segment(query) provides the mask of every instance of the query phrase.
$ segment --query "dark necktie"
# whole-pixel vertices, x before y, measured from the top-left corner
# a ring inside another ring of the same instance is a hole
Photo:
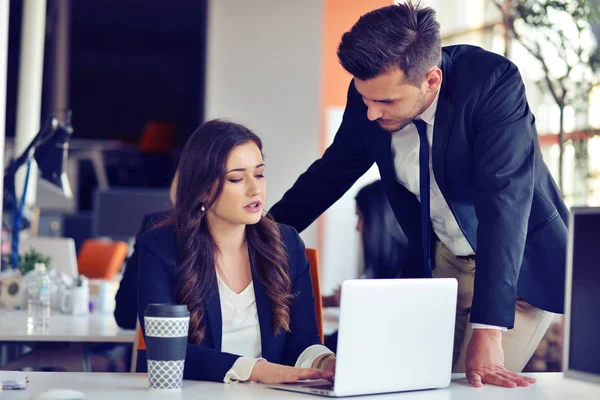
[[[427,124],[422,120],[416,118],[413,122],[417,129],[420,141],[419,154],[420,188],[421,220],[424,266],[425,276],[431,278],[430,236],[431,227],[430,216],[430,182],[429,159],[429,146],[427,138]]]

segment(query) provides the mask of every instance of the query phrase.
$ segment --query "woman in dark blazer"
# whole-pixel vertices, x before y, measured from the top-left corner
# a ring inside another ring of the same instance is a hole
[[[115,296],[115,306],[114,315],[116,323],[120,328],[132,330],[136,328],[137,312],[137,280],[139,260],[138,243],[138,239],[141,234],[147,230],[157,225],[168,217],[170,213],[169,211],[161,211],[143,216],[140,232],[137,234],[132,253],[127,260],[119,288]]]
[[[184,378],[225,382],[250,380],[268,383],[294,382],[300,379],[332,379],[336,356],[320,344],[309,267],[301,239],[293,228],[275,223],[263,213],[263,208],[266,189],[260,139],[242,125],[216,120],[202,124],[189,139],[181,155],[175,205],[172,215],[165,223],[142,234],[138,239],[139,262],[142,267],[138,272],[138,314],[143,327],[144,310],[149,303],[171,303],[186,304],[190,312],[190,324]]]
[[[135,329],[137,317],[137,281],[139,260],[138,249],[138,238],[144,232],[158,225],[165,220],[171,215],[171,210],[165,210],[144,215],[140,230],[136,236],[132,253],[126,262],[120,285],[115,297],[115,306],[114,315],[117,325],[123,329]],[[176,172],[171,183],[169,191],[169,196],[171,205],[175,204],[175,199],[178,177],[178,172]]]

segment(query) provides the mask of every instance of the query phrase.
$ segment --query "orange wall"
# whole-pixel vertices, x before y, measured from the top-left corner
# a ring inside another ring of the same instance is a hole
[[[323,0],[323,28],[322,51],[320,126],[320,155],[326,150],[326,123],[325,119],[326,111],[329,107],[345,107],[348,85],[352,78],[340,65],[337,58],[337,48],[343,34],[349,30],[361,16],[369,11],[394,3],[392,0]],[[323,239],[323,220],[319,218],[317,228],[317,239],[318,247],[322,249]]]
[[[324,111],[331,106],[345,106],[347,89],[351,77],[341,66],[338,61],[336,52],[343,33],[347,32],[361,16],[371,10],[392,4],[392,0],[323,0],[324,8],[322,54],[323,66],[321,91],[322,89],[322,121]],[[322,129],[322,139],[324,134]]]

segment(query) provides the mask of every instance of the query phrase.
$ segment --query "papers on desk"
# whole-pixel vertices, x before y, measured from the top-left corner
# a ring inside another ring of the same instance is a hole
[[[24,372],[16,371],[0,371],[0,391],[5,390],[14,390],[25,389],[27,384],[27,378]]]

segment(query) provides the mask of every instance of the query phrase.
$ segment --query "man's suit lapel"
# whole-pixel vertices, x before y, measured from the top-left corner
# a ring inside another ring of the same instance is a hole
[[[436,181],[442,193],[446,194],[445,169],[445,158],[447,150],[449,137],[451,133],[450,131],[454,116],[454,105],[441,96],[444,93],[440,93],[435,118],[433,134],[432,155],[432,166]]]
[[[365,125],[366,132],[369,132],[369,140],[373,141],[372,151],[374,152],[374,158],[380,171],[382,181],[387,182],[394,181],[396,177],[394,163],[394,157],[391,143],[392,137],[391,133],[381,128],[377,122],[369,121],[365,118]],[[366,117],[367,110],[366,105],[360,109]]]
[[[455,107],[451,101],[452,97],[449,78],[452,61],[450,56],[442,52],[442,83],[436,111],[433,134],[432,155],[432,166],[435,178],[441,192],[446,198],[445,165],[446,154],[453,121],[455,113],[454,111]]]

